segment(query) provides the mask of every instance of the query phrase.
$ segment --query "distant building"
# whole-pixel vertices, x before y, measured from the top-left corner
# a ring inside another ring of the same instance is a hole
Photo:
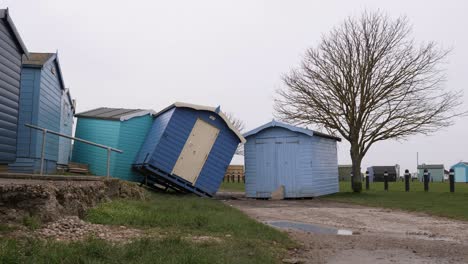
[[[367,170],[369,173],[369,181],[372,182],[383,182],[384,180],[384,173],[387,172],[388,174],[388,181],[393,181],[393,182],[397,180],[397,166],[393,165],[394,166],[376,166],[368,167]]]
[[[427,169],[430,174],[430,181],[433,182],[443,182],[444,178],[444,173],[445,169],[443,164],[421,164],[423,165],[418,165],[417,170],[418,168],[418,180],[423,181],[424,170]]]
[[[459,162],[451,167],[453,170],[454,168],[455,176],[455,182],[468,182],[468,162]]]
[[[340,181],[350,181],[351,174],[352,170],[352,165],[338,165],[339,182]]]

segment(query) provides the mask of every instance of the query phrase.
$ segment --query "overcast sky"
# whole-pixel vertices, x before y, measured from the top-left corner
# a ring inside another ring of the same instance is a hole
[[[78,112],[102,106],[132,108],[148,108],[159,110],[176,101],[215,106],[220,105],[224,111],[232,112],[246,123],[247,131],[272,120],[273,114],[273,99],[276,89],[282,86],[281,75],[298,65],[305,50],[318,44],[322,35],[350,15],[357,15],[364,10],[381,10],[394,17],[406,14],[413,25],[413,36],[418,41],[435,41],[448,48],[453,48],[447,67],[448,88],[464,90],[464,102],[468,97],[468,1],[274,1],[237,0],[229,1],[214,0],[210,1],[149,1],[85,0],[75,1],[53,0],[5,0],[0,2],[0,8],[9,7],[13,19],[29,51],[34,52],[58,52],[65,81],[77,103]],[[363,166],[400,164],[403,169],[415,170],[417,151],[420,163],[443,163],[447,168],[461,160],[468,161],[468,118],[458,120],[457,124],[430,136],[413,136],[402,142],[390,141],[375,144],[366,156]],[[339,164],[350,164],[348,143],[339,143]],[[235,163],[243,160],[237,157]]]

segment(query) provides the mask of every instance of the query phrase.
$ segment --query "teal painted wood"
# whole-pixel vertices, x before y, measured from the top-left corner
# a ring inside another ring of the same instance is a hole
[[[124,153],[118,153],[112,152],[111,157],[111,165],[110,170],[111,176],[125,180],[132,181],[142,181],[142,175],[132,169],[132,165],[153,123],[153,118],[150,114],[145,116],[135,117],[125,121],[106,120],[89,118],[78,118],[75,136],[90,141],[122,150]],[[89,165],[90,172],[95,175],[102,176],[107,175],[107,150],[83,143],[76,142],[73,150],[72,161]]]
[[[141,182],[143,178],[142,175],[132,168],[135,161],[135,158],[144,142],[149,131],[153,123],[153,117],[147,114],[146,116],[136,117],[121,123],[119,139],[118,149],[123,150],[123,153],[117,155],[117,163],[114,165],[115,167],[113,176],[122,179],[130,181]]]
[[[102,120],[86,118],[78,118],[75,134],[75,137],[83,139],[118,149],[121,122],[110,120]],[[75,142],[72,154],[72,161],[89,165],[89,169],[92,174],[99,176],[103,176],[107,175],[107,150],[80,142]],[[111,164],[115,165],[117,153],[113,152],[111,155]],[[113,166],[110,171],[111,175],[116,174],[114,170],[115,166]]]
[[[339,191],[336,140],[329,138],[314,136],[310,133],[305,134],[298,131],[292,131],[283,127],[269,127],[251,134],[247,137],[247,141],[244,146],[245,154],[245,165],[246,193],[247,197],[258,197],[267,198],[271,197],[271,193],[278,189],[282,184],[285,188],[285,198],[312,197],[334,193]]]
[[[19,45],[17,40],[10,27],[6,17],[0,18],[0,164],[7,164],[15,161],[17,152],[17,138],[18,120],[19,106],[20,84],[21,61],[21,57],[23,53]],[[3,17],[6,10],[1,10]]]
[[[464,183],[468,182],[468,164],[465,162],[459,162],[451,167],[451,169],[454,169],[455,175],[455,182],[464,182]]]
[[[36,173],[40,172],[40,162],[42,146],[42,132],[25,127],[24,124],[28,123],[54,131],[63,133],[72,136],[72,123],[66,130],[62,129],[62,110],[71,111],[71,105],[66,109],[62,108],[63,94],[65,90],[56,69],[59,67],[56,56],[40,67],[23,66],[22,73],[18,135],[17,146],[18,150],[17,161],[9,165],[9,170],[13,172]],[[54,135],[48,134],[46,140],[45,158],[46,164],[44,173],[55,173],[60,149],[70,151],[71,145],[71,140],[60,140],[58,136]]]

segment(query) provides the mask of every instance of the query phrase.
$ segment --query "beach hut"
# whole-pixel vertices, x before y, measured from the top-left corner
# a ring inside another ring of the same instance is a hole
[[[110,108],[103,107],[76,114],[77,122],[75,137],[118,149],[123,151],[123,153],[111,153],[110,172],[111,176],[125,180],[134,181],[141,181],[141,175],[136,171],[132,169],[132,164],[153,122],[153,117],[154,111],[150,110],[136,109]],[[95,175],[102,176],[107,175],[107,150],[94,146],[80,142],[75,142],[72,153],[72,161],[77,163],[88,164],[90,173]]]
[[[43,135],[41,131],[35,130],[25,126],[25,124],[30,124],[50,130],[72,136],[73,117],[74,105],[68,91],[65,87],[58,57],[56,53],[30,53],[28,59],[24,59],[22,64],[19,120],[17,147],[17,157],[14,163],[9,165],[9,171],[13,172],[30,173],[36,173],[40,171]],[[45,154],[44,173],[55,173],[59,162],[59,157],[63,157],[62,161],[66,166],[69,157],[71,144],[70,140],[64,140],[55,135],[48,134],[46,139]],[[67,106],[63,108],[63,102],[65,96],[67,99]],[[68,121],[62,124],[61,119]]]
[[[164,109],[158,113],[151,129],[135,161],[135,167],[147,175],[147,182],[156,183],[184,192],[192,192],[201,196],[212,196],[218,189],[239,143],[246,141],[243,137],[220,110],[220,106],[217,108],[178,102]]]
[[[339,179],[341,181],[349,181],[351,180],[352,166],[353,165],[338,165],[338,169]]]
[[[245,168],[246,196],[254,198],[271,198],[273,192],[281,191],[280,197],[288,198],[313,197],[339,192],[338,177],[337,150],[337,142],[340,138],[307,129],[293,126],[276,121],[272,121],[243,135],[247,141],[244,146],[245,156]]]
[[[417,166],[418,172],[418,180],[423,181],[424,170],[427,169],[430,174],[430,181],[435,182],[443,182],[444,180],[444,175],[445,171],[444,166],[443,164],[423,164]]]
[[[454,169],[455,175],[455,182],[464,182],[464,183],[468,182],[468,162],[462,162],[462,161],[452,166],[451,168]]]
[[[19,109],[20,81],[22,55],[28,55],[28,52],[24,44],[15,27],[7,9],[0,9],[0,171],[5,172],[8,168],[7,164],[14,162],[16,158],[17,150],[18,115]]]

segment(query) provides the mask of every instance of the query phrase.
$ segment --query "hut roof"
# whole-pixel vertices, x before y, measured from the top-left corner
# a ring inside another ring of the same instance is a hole
[[[418,165],[417,168],[420,169],[444,169],[444,165],[442,164],[421,164],[423,165]]]
[[[265,129],[272,127],[279,127],[287,129],[291,131],[296,132],[302,133],[309,136],[316,136],[341,141],[341,138],[315,131],[299,127],[294,126],[284,123],[273,120],[273,121],[270,122],[259,127],[244,134],[244,137],[248,137],[256,134]]]
[[[109,120],[125,121],[135,117],[143,116],[149,114],[154,115],[155,113],[153,110],[135,109],[113,108],[102,107],[80,113],[76,114],[75,117],[92,118],[98,119]]]
[[[54,53],[41,53],[31,52],[27,58],[23,59],[23,65],[26,66],[34,66],[41,67],[47,62],[57,55]]]
[[[175,103],[165,108],[156,114],[156,116],[158,116],[162,114],[175,107],[182,108],[190,108],[196,110],[207,111],[212,112],[220,116],[227,125],[232,132],[234,132],[241,142],[241,143],[245,143],[246,141],[245,139],[237,128],[233,126],[231,122],[224,113],[220,111],[220,106],[216,107],[212,107],[206,106],[187,103],[181,102],[175,102]]]
[[[0,19],[5,19],[9,27],[22,51],[26,56],[29,56],[28,50],[27,49],[16,28],[9,14],[9,10],[7,9],[0,9]]]

